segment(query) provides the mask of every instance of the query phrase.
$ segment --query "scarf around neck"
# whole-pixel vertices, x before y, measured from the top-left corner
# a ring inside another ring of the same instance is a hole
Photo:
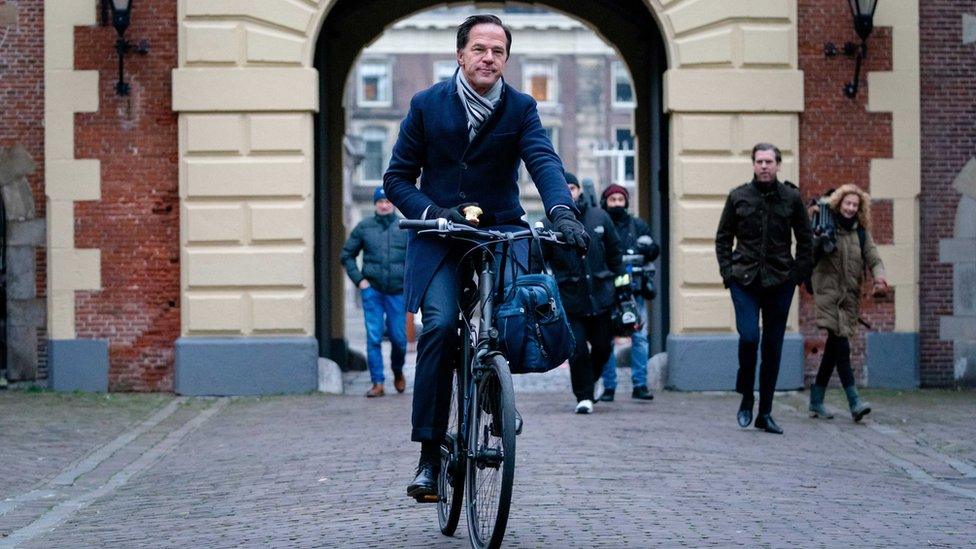
[[[490,117],[493,111],[500,101],[503,87],[503,79],[499,78],[490,90],[483,96],[475,91],[458,69],[455,73],[458,94],[465,108],[469,132],[469,140],[473,139],[484,124]]]

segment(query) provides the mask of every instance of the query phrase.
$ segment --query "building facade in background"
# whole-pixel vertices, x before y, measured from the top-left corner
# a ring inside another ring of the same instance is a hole
[[[437,2],[418,0],[268,0],[260,2],[136,1],[127,38],[149,41],[149,54],[125,59],[130,96],[117,96],[116,31],[102,19],[98,0],[0,0],[0,183],[8,216],[6,247],[6,380],[55,386],[207,394],[276,393],[314,389],[318,356],[341,358],[343,291],[338,256],[350,207],[382,170],[409,95],[451,72],[454,20]],[[778,143],[784,151],[783,176],[798,184],[805,199],[854,181],[872,193],[875,235],[895,293],[863,308],[873,331],[855,343],[859,382],[877,386],[949,386],[972,381],[976,371],[976,215],[976,28],[976,1],[879,2],[859,95],[849,100],[840,91],[853,74],[852,59],[824,56],[824,42],[856,41],[846,0],[773,0],[757,4],[716,0],[626,0],[583,2],[553,0],[544,4],[563,15],[537,13],[517,6],[506,17],[516,28],[509,82],[539,98],[543,120],[568,168],[598,183],[632,176],[641,214],[654,222],[665,251],[660,315],[666,320],[669,384],[678,389],[729,388],[734,377],[734,325],[730,300],[718,277],[712,241],[725,193],[750,177],[749,150],[757,140]],[[802,386],[823,345],[807,295],[799,295],[784,355],[784,389]],[[633,165],[619,170],[593,152],[622,141],[633,134]],[[355,169],[344,170],[344,149],[362,160]]]

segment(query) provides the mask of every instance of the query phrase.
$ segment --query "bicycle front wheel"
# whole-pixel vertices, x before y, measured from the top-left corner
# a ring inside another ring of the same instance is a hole
[[[452,536],[456,530],[461,513],[463,500],[466,450],[462,446],[462,439],[460,429],[464,403],[462,381],[459,370],[455,367],[452,371],[452,389],[449,421],[446,435],[441,446],[441,461],[438,479],[438,519],[441,532],[447,536]]]
[[[489,361],[488,370],[476,386],[475,395],[470,404],[468,445],[469,449],[466,478],[468,531],[471,544],[476,548],[496,548],[500,546],[506,529],[509,514],[514,478],[516,437],[514,389],[507,361],[500,355],[492,355]]]

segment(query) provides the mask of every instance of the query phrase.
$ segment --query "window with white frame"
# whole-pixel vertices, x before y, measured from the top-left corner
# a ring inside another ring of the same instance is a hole
[[[457,69],[458,65],[456,60],[443,60],[439,61],[435,61],[433,67],[433,83],[438,83],[452,78],[456,69]]]
[[[364,157],[361,164],[362,168],[362,182],[372,184],[382,180],[383,175],[387,162],[386,152],[388,135],[387,129],[381,126],[367,126],[362,130],[363,148]]]
[[[522,70],[523,80],[523,91],[533,97],[539,104],[550,105],[555,104],[558,100],[557,95],[558,91],[556,66],[554,61],[528,61],[523,64]]]
[[[629,72],[623,62],[619,61],[614,61],[611,66],[611,73],[613,93],[612,103],[614,107],[624,107],[633,108],[635,105],[634,92]]]
[[[635,178],[635,152],[634,154],[635,144],[634,137],[629,128],[615,128],[615,140],[619,154],[615,163],[613,177],[615,182],[621,184],[626,184],[633,183]]]
[[[367,60],[360,63],[358,71],[357,97],[359,106],[389,106],[391,102],[390,63],[384,60]]]

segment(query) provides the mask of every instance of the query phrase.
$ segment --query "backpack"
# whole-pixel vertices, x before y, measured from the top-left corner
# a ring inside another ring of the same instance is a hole
[[[553,276],[546,274],[528,274],[519,276],[506,289],[504,298],[497,311],[495,324],[498,331],[499,347],[508,360],[510,369],[513,374],[546,372],[557,367],[569,358],[575,348],[575,341],[562,305],[557,284]]]

